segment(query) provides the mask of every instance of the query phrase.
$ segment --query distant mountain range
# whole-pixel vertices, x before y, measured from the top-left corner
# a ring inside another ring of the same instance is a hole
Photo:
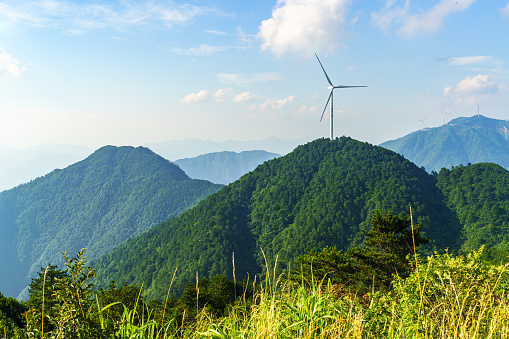
[[[161,298],[167,293],[173,271],[179,268],[172,292],[196,278],[196,272],[205,279],[220,274],[232,277],[233,268],[232,259],[234,253],[236,279],[257,275],[264,276],[266,259],[272,266],[277,256],[280,269],[300,255],[327,246],[345,249],[362,243],[361,231],[369,229],[371,216],[377,211],[392,211],[399,216],[408,215],[412,206],[414,222],[422,222],[422,229],[432,241],[423,250],[468,250],[486,244],[490,246],[509,246],[504,239],[509,238],[509,172],[496,164],[481,164],[447,170],[431,175],[403,157],[387,149],[343,137],[333,141],[322,139],[300,146],[287,155],[266,162],[240,179],[200,202],[197,206],[118,247],[93,264],[97,271],[97,285],[106,287],[112,279],[119,283],[143,285],[149,297]]]
[[[152,150],[156,153],[172,161],[179,159],[194,157],[205,154],[226,151],[238,152],[254,150],[263,150],[274,153],[284,155],[290,152],[298,146],[304,143],[311,141],[309,138],[296,139],[292,140],[286,140],[275,137],[265,139],[245,141],[231,140],[220,142],[196,139],[172,140],[155,143],[148,143],[144,145]]]
[[[73,254],[85,247],[89,260],[96,259],[130,238],[141,234],[157,224],[175,216],[195,205],[202,199],[220,189],[222,185],[213,184],[207,181],[191,179],[177,166],[144,147],[120,147],[106,146],[96,151],[85,159],[61,170],[55,170],[44,176],[9,190],[0,192],[0,265],[4,271],[0,276],[0,291],[6,295],[17,296],[39,269],[50,263],[61,263],[61,252],[68,250]]]
[[[0,192],[12,188],[49,173],[55,169],[61,169],[81,160],[91,154],[93,150],[84,146],[70,145],[56,145],[48,144],[22,149],[15,149],[8,147],[0,146]],[[176,140],[171,140],[155,143],[151,143],[144,145],[163,157],[171,161],[179,159],[196,157],[210,153],[215,153],[224,151],[237,152],[256,150],[262,150],[279,154],[287,154],[300,144],[307,142],[310,139],[286,140],[275,137],[266,139],[249,141],[238,141],[232,140],[221,142],[194,139]],[[239,167],[244,168],[243,164],[247,159],[240,160]],[[232,175],[229,179],[220,179],[225,182],[231,179],[236,175]],[[214,171],[219,173],[222,169],[215,168]]]
[[[197,179],[201,179],[210,181],[214,183],[226,185],[235,181],[245,174],[253,170],[259,165],[264,162],[280,156],[279,154],[272,153],[260,150],[246,151],[238,153],[229,151],[211,153],[202,155],[196,157],[177,160],[174,162],[192,178]]]
[[[385,142],[379,145],[401,154],[419,166],[424,166],[428,172],[438,171],[442,168],[449,168],[455,166],[486,162],[496,163],[509,170],[509,121],[492,119],[478,115],[467,118],[463,117],[457,118],[442,126],[420,130],[395,140]]]
[[[83,146],[61,145],[54,145],[48,144],[46,145],[36,146],[20,150],[7,147],[0,147],[0,192],[12,188],[46,174],[58,168],[63,168],[83,159],[92,153],[92,150]]]

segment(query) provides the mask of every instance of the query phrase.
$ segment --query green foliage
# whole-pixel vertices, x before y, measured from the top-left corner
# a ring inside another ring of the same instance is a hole
[[[443,168],[437,176],[437,186],[444,192],[447,204],[455,214],[463,226],[461,250],[470,251],[484,245],[488,248],[496,247],[502,253],[509,249],[509,172],[498,165],[482,163],[469,166],[460,166],[450,170]]]
[[[407,337],[417,336],[426,338],[449,337],[453,334],[457,337],[469,338],[480,337],[502,338],[507,336],[509,328],[509,306],[506,301],[509,291],[509,273],[507,265],[489,265],[482,261],[482,248],[465,256],[455,256],[448,253],[441,255],[436,254],[418,262],[418,266],[407,279],[395,279],[393,292],[387,295],[379,294],[375,297],[370,329],[379,333],[384,337],[390,337],[393,332],[405,333]],[[388,316],[393,318],[389,327],[385,322]]]
[[[421,225],[412,228],[410,215],[402,219],[393,215],[391,211],[383,214],[377,211],[371,218],[372,227],[368,232],[362,231],[365,237],[362,246],[353,248],[343,253],[332,248],[326,247],[319,253],[314,251],[298,258],[295,264],[296,269],[292,270],[292,280],[297,281],[301,279],[311,285],[328,282],[334,285],[342,286],[351,292],[363,294],[370,291],[374,288],[385,290],[389,288],[395,275],[404,278],[409,275],[412,267],[411,260],[411,255],[416,254],[421,244],[425,244],[429,241],[423,238],[420,231]]]
[[[197,284],[189,282],[184,289],[175,304],[172,311],[175,318],[180,320],[184,317],[186,322],[194,322],[200,312],[206,309],[207,313],[215,317],[221,317],[227,314],[230,308],[237,302],[240,297],[247,299],[252,298],[254,290],[251,284],[244,282],[236,282],[229,280],[223,275],[218,275],[209,280],[205,278],[199,280]]]
[[[54,326],[49,319],[55,319],[58,315],[61,304],[54,296],[57,286],[57,282],[68,277],[67,271],[61,270],[54,265],[49,264],[46,268],[41,267],[40,271],[37,272],[38,277],[32,279],[28,289],[29,291],[29,299],[27,303],[31,320],[32,327],[41,328],[44,322],[47,330],[52,330]]]
[[[442,255],[436,254],[423,259],[416,257],[416,265],[406,278],[395,275],[390,292],[382,290],[359,297],[355,294],[341,292],[346,286],[337,286],[323,281],[312,284],[285,284],[284,280],[276,279],[256,285],[252,291],[244,284],[237,285],[221,276],[211,280],[203,279],[196,285],[190,284],[168,312],[172,314],[163,319],[157,310],[145,304],[142,315],[136,303],[132,308],[124,306],[118,321],[106,321],[105,313],[115,302],[103,306],[91,297],[88,280],[93,273],[85,264],[83,251],[70,259],[64,254],[67,266],[66,276],[56,280],[53,296],[61,303],[56,318],[47,318],[55,326],[51,329],[32,322],[29,310],[27,314],[28,325],[22,330],[5,321],[5,316],[0,312],[0,337],[19,339],[24,338],[126,338],[160,339],[209,337],[216,338],[437,338],[506,338],[509,333],[509,304],[506,299],[509,294],[509,270],[507,265],[491,265],[482,261],[482,248],[465,256],[457,256],[447,253]],[[108,297],[118,296],[129,302],[138,289],[126,286],[118,288],[112,283],[112,291],[104,291]],[[144,303],[138,292],[137,303]]]
[[[192,180],[176,165],[162,158],[146,148],[120,147],[107,146],[98,150],[84,160],[61,170],[56,170],[43,177],[0,194],[0,265],[12,274],[9,278],[0,276],[0,291],[15,297],[36,273],[39,267],[49,262],[59,262],[61,249],[66,248],[74,253],[86,246],[90,260],[96,259],[127,240],[149,230],[157,224],[178,215],[223,186],[200,180]]]
[[[420,224],[414,227],[411,222],[411,217],[400,218],[394,215],[389,211],[383,215],[377,211],[371,220],[372,228],[367,232],[362,232],[365,236],[362,247],[353,248],[347,253],[353,258],[356,274],[360,275],[360,280],[369,286],[373,282],[376,287],[381,288],[388,288],[395,275],[404,278],[410,274],[411,267],[410,263],[412,254],[416,255],[421,245],[428,243],[428,240],[423,237],[420,231],[422,225]]]
[[[11,297],[5,298],[0,292],[0,328],[4,327],[9,328],[11,331],[15,328],[23,327],[24,321],[22,314],[28,310],[26,305]]]
[[[351,257],[341,251],[338,251],[334,248],[326,247],[320,252],[314,251],[298,257],[294,264],[291,273],[291,280],[298,282],[302,282],[311,286],[328,282],[334,285],[338,284],[351,286],[356,284],[358,279],[356,269],[353,264]]]
[[[124,309],[126,308],[132,311],[134,310],[138,315],[143,315],[145,310],[145,301],[142,295],[142,289],[132,285],[125,284],[119,287],[118,288],[113,280],[107,289],[101,289],[97,293],[98,304],[103,306],[112,305],[102,312],[103,321],[113,323],[113,324],[121,322],[124,315]]]

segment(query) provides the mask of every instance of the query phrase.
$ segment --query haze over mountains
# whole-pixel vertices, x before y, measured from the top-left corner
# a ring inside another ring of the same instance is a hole
[[[8,274],[0,274],[0,291],[5,294],[15,296],[23,289],[41,266],[61,262],[61,252],[66,250],[75,253],[86,246],[89,260],[95,259],[132,237],[141,234],[159,223],[180,214],[223,186],[206,181],[191,179],[177,166],[146,148],[104,146],[82,161],[61,170],[56,170],[41,178],[0,193],[0,265]]]
[[[58,145],[52,145],[48,144],[46,145],[36,146],[21,150],[5,147],[0,147],[0,192],[12,188],[46,174],[57,168],[64,168],[78,161],[82,160],[87,156],[91,154],[92,150],[84,146]]]
[[[0,192],[12,188],[46,174],[57,168],[61,169],[83,159],[92,153],[93,149],[84,146],[72,145],[48,145],[35,146],[25,149],[14,149],[0,145]],[[239,152],[261,150],[278,154],[287,154],[300,144],[309,141],[308,139],[292,140],[285,140],[275,137],[269,139],[246,141],[238,141],[232,140],[221,142],[194,139],[176,140],[170,140],[162,142],[145,144],[144,146],[149,148],[159,155],[171,161],[176,161],[180,159],[187,159],[211,153],[228,152]],[[238,171],[245,173],[253,169],[253,161],[244,156],[240,156],[238,164],[230,163],[221,164],[215,161],[213,170],[217,173],[223,172],[229,178],[215,178],[222,182],[230,182],[239,178]],[[233,174],[235,170],[231,170],[228,166],[238,166],[237,174]]]
[[[174,162],[192,178],[207,180],[215,183],[228,185],[238,179],[243,175],[255,169],[260,164],[264,162],[280,156],[279,154],[258,150],[246,151],[238,153],[229,151],[210,153],[191,158],[177,160]]]
[[[440,171],[441,167],[449,168],[463,164],[489,162],[498,164],[509,170],[509,121],[492,119],[476,115],[468,118],[463,117],[457,118],[439,127],[422,129],[398,139],[385,142],[379,145],[401,154],[419,166],[424,166],[427,171]]]

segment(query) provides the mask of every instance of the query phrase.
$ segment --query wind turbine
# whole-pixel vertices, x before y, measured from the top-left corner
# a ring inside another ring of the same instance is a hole
[[[331,81],[327,74],[316,53],[315,54],[315,55],[323,71],[330,86],[328,88],[330,91],[330,93],[320,120],[321,122],[329,102],[330,100],[330,140],[333,140],[333,90],[337,88],[345,88],[364,87],[368,87],[366,86],[343,86],[345,85],[334,86]]]
[[[422,130],[423,132],[425,129],[425,122],[426,118],[418,120],[418,121],[422,122],[423,127]]]
[[[475,99],[473,100],[474,102],[477,106],[477,116],[479,119],[479,110],[480,106],[476,101]]]
[[[448,124],[447,114],[448,115],[450,114],[455,111],[448,112],[445,110],[443,110],[441,111],[443,116],[444,116],[444,125],[447,124]]]

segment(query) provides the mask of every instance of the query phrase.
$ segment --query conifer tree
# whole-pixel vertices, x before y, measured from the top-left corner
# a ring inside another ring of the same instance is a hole
[[[392,214],[391,210],[383,215],[378,210],[373,216],[371,220],[372,228],[367,232],[363,231],[365,238],[363,242],[363,246],[351,249],[348,253],[352,259],[360,281],[369,286],[373,283],[378,288],[389,288],[395,274],[403,278],[409,275],[411,268],[411,259],[409,256],[417,252],[421,244],[426,244],[429,240],[423,237],[420,232],[421,224],[412,228],[411,220],[410,216],[400,218]]]

